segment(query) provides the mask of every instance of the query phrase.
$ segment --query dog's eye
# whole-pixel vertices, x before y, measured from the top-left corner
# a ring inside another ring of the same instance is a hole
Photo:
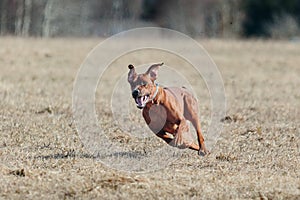
[[[140,85],[145,86],[147,86],[148,83],[144,82]]]

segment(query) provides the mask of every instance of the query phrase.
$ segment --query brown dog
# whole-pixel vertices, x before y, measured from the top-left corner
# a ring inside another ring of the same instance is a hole
[[[200,127],[200,122],[198,116],[198,110],[197,101],[190,92],[183,88],[171,87],[163,88],[154,82],[157,78],[159,68],[164,63],[151,65],[145,74],[137,74],[133,65],[130,64],[128,67],[130,70],[128,74],[128,82],[130,83],[132,91],[132,96],[135,100],[137,107],[143,110],[143,116],[150,129],[159,137],[163,139],[167,144],[181,148],[189,148],[198,151],[200,156],[209,153],[205,146],[203,136]],[[199,145],[195,144],[192,137],[189,132],[189,128],[187,124],[187,119],[191,122],[196,130]]]

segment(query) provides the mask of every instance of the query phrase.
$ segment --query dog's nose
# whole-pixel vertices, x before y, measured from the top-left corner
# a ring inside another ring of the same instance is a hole
[[[138,90],[134,90],[132,93],[132,97],[134,98],[138,97],[139,93],[139,91]]]

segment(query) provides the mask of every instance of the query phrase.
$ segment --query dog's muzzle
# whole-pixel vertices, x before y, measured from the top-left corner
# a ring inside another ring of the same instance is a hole
[[[149,97],[149,95],[141,95],[139,90],[135,90],[132,92],[132,96],[135,100],[136,106],[140,109],[144,108],[146,105],[148,101]]]

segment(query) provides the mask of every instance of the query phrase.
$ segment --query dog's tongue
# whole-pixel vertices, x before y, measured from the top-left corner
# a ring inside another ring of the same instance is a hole
[[[143,99],[142,101],[143,97],[138,97],[137,99],[137,103],[140,107],[142,105]]]

